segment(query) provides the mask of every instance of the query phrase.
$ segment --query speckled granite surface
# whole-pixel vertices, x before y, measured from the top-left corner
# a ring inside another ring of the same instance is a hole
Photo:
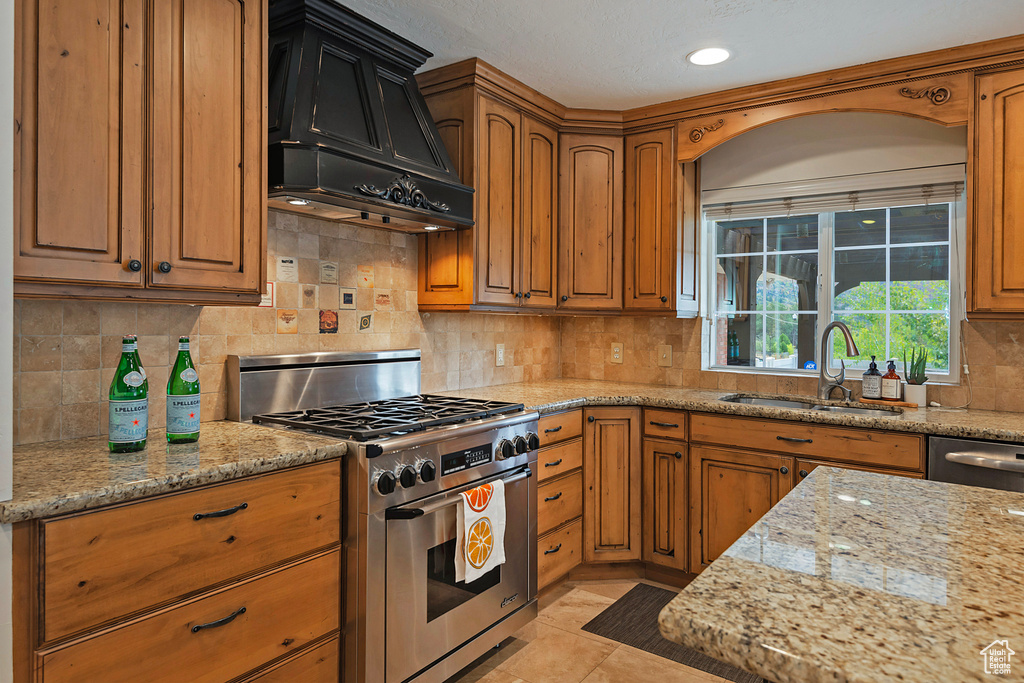
[[[342,456],[346,450],[345,445],[332,439],[241,423],[225,421],[202,423],[200,440],[195,444],[168,445],[163,430],[150,430],[147,450],[135,453],[110,454],[105,438],[99,437],[16,446],[13,452],[14,483],[12,500],[0,503],[0,523],[11,523],[116,503]]]
[[[524,383],[499,385],[444,393],[461,396],[518,402],[543,413],[590,405],[642,405],[719,413],[921,433],[942,436],[1024,442],[1024,414],[992,411],[974,411],[937,408],[913,409],[892,417],[863,416],[726,403],[718,400],[722,396],[734,393],[721,390],[693,390],[657,385],[619,383],[606,381],[561,379]],[[837,400],[824,403],[842,405]]]
[[[659,625],[664,636],[778,683],[799,682],[944,681],[1024,680],[1024,659],[1011,658],[1009,675],[985,675],[982,650],[997,640],[1008,640],[1009,649],[1024,653],[1024,494],[1014,493],[831,468],[818,467],[662,611]]]

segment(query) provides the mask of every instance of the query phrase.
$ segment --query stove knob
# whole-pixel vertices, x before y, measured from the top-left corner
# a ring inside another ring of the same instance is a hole
[[[436,466],[430,461],[426,461],[420,466],[419,473],[420,479],[424,482],[430,482],[434,480],[436,476]]]
[[[532,432],[528,432],[526,436],[527,441],[529,450],[537,450],[540,446],[539,438],[538,435]]]
[[[502,439],[496,448],[495,453],[496,460],[503,460],[514,457],[515,453],[515,449],[512,442],[506,439]]]
[[[379,495],[387,495],[393,493],[396,487],[396,477],[391,471],[382,471],[377,477],[375,481],[375,489]]]
[[[415,485],[417,480],[417,474],[415,469],[411,466],[405,466],[401,468],[399,475],[399,480],[403,488],[409,488]]]
[[[522,454],[527,453],[530,449],[527,440],[522,436],[517,436],[514,438],[515,450],[517,454]]]

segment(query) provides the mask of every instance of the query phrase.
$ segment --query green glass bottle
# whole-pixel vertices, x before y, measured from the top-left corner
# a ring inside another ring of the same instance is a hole
[[[196,442],[199,438],[200,424],[200,382],[190,354],[188,337],[180,337],[178,355],[170,373],[167,386],[166,421],[167,442],[176,444]]]
[[[137,335],[127,335],[132,341],[135,347],[134,357],[138,367],[138,369],[143,378],[143,388],[145,389],[147,397],[149,388],[148,381],[148,375],[142,363],[140,355],[138,351],[138,339]]]
[[[137,360],[137,345],[132,337],[125,336],[122,342],[122,354],[109,391],[109,430],[108,443],[110,452],[123,453],[139,451],[145,449],[148,429],[148,400],[145,380],[140,370]]]

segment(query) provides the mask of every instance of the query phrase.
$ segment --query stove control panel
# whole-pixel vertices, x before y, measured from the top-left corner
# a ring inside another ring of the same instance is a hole
[[[441,456],[441,476],[443,476],[492,462],[491,452],[489,445],[483,445],[446,454]]]

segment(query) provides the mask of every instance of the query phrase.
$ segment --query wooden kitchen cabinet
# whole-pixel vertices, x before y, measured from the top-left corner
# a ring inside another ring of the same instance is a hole
[[[624,307],[627,312],[650,310],[674,313],[676,306],[676,210],[676,168],[673,127],[625,136],[624,169],[625,173],[624,258]]]
[[[16,9],[15,295],[31,297],[158,300],[197,303],[257,302],[265,277],[265,98],[264,65],[267,0],[170,0],[151,6],[141,0],[110,0],[98,2],[19,0]]]
[[[1015,70],[981,74],[975,76],[974,163],[974,215],[969,264],[969,314],[1024,318],[1024,216],[1024,68]]]
[[[792,472],[794,465],[794,458],[777,454],[713,447],[690,445],[690,493],[691,528],[690,541],[690,572],[698,572],[715,560],[778,502],[793,486]]]
[[[566,310],[621,310],[623,304],[623,140],[621,136],[573,133],[560,135],[559,162],[560,173],[559,198],[559,308]]]
[[[476,87],[427,94],[425,99],[437,123],[443,141],[464,182],[476,188],[474,216],[476,224],[470,231],[422,236],[420,246],[419,304],[425,310],[463,309],[471,307],[555,308],[556,259],[555,254],[556,229],[558,136],[556,129],[506,102],[482,94]]]
[[[582,554],[583,444],[582,437],[583,411],[578,409],[558,413],[542,415],[539,421],[540,448],[538,454],[538,485],[537,489],[538,533],[537,549],[538,567],[538,589],[542,589],[565,575],[580,564]]]
[[[583,549],[585,562],[610,562],[641,560],[641,463],[640,408],[607,407],[585,409],[584,414],[584,530]]]
[[[686,571],[689,565],[688,546],[688,494],[689,464],[686,444],[645,438],[643,445],[642,481],[643,485],[643,542],[642,560],[660,565]]]
[[[911,478],[923,479],[925,475],[923,471],[907,471],[894,469],[855,465],[843,462],[816,460],[796,459],[794,467],[794,486],[804,479],[815,469],[820,466],[850,469]]]

